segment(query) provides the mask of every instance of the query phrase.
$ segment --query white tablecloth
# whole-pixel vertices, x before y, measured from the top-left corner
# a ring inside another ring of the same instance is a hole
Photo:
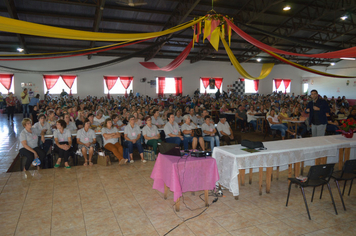
[[[356,147],[356,134],[352,139],[348,139],[340,135],[334,135],[332,136],[328,136],[307,138],[265,142],[263,143],[267,150],[263,150],[255,153],[251,153],[241,150],[243,147],[240,145],[234,145],[219,147],[215,147],[213,153],[213,158],[215,158],[217,163],[220,178],[219,183],[230,190],[234,196],[239,196],[239,188],[237,175],[239,174],[239,169],[245,169],[263,167],[270,167],[281,166],[303,161],[313,160],[322,157],[333,157],[338,156],[338,148]],[[350,156],[351,160],[356,157]]]

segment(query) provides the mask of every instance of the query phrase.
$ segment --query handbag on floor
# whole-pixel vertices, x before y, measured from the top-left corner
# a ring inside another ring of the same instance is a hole
[[[156,160],[155,156],[155,152],[152,150],[144,149],[144,153],[143,153],[144,155],[144,159],[150,161],[154,161]]]
[[[97,164],[99,165],[106,166],[111,165],[110,157],[107,155],[98,155]]]

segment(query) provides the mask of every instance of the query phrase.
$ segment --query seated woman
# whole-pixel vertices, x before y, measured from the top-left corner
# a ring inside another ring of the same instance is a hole
[[[57,168],[59,167],[61,162],[61,158],[64,158],[64,162],[65,166],[67,169],[71,168],[68,163],[69,156],[71,155],[71,147],[72,143],[71,132],[68,128],[66,130],[67,124],[64,120],[58,120],[57,123],[57,128],[54,132],[55,150],[59,155],[59,156],[56,163],[54,167]]]
[[[130,115],[128,119],[129,122],[127,126],[125,127],[124,132],[124,137],[125,139],[124,144],[128,147],[129,151],[130,159],[130,163],[132,163],[134,162],[133,157],[133,147],[136,146],[139,152],[141,159],[142,162],[146,162],[146,160],[144,160],[143,154],[143,150],[141,142],[140,144],[141,133],[140,128],[136,125],[135,124],[135,117],[132,115]]]
[[[199,138],[199,143],[203,151],[205,151],[205,146],[203,137],[194,137],[193,134],[193,129],[195,129],[198,127],[193,123],[191,122],[190,117],[189,115],[184,115],[183,118],[184,123],[181,127],[181,129],[185,139],[187,139],[188,144],[189,143],[192,143],[192,149],[196,149],[197,147],[198,140]]]
[[[89,165],[91,166],[94,164],[91,162],[94,151],[94,148],[96,144],[96,136],[95,132],[91,129],[90,130],[91,123],[90,121],[87,117],[84,122],[84,128],[80,129],[77,134],[77,139],[78,149],[81,150],[83,156],[85,160],[84,164],[82,165],[87,166],[88,159],[87,152],[89,152]]]
[[[337,120],[336,121],[335,116],[333,116],[327,115],[327,125],[326,130],[327,132],[331,132],[333,134],[339,134],[341,133],[336,131],[341,129],[338,128],[339,124]]]
[[[162,142],[160,138],[160,133],[155,125],[152,125],[152,120],[151,116],[148,116],[145,118],[146,124],[142,130],[142,134],[144,138],[145,143],[150,146],[152,146],[156,156],[158,155],[158,153],[157,149],[158,143],[160,143]]]
[[[46,155],[44,151],[38,147],[38,134],[36,131],[36,129],[32,128],[32,123],[31,119],[27,118],[24,118],[22,122],[24,129],[21,131],[19,139],[20,140],[19,149],[20,154],[26,157],[27,158],[25,166],[23,170],[24,171],[28,170],[30,167],[34,159],[39,158],[42,164]],[[39,168],[38,165],[37,168]]]
[[[211,123],[210,120],[211,119],[209,115],[208,115],[204,117],[204,119],[205,123],[202,126],[203,135],[203,139],[210,142],[211,151],[213,151],[215,145],[216,146],[220,146],[219,139],[219,138],[216,134],[217,131],[216,130],[214,124]],[[213,144],[215,143],[216,145]]]
[[[287,111],[287,107],[283,106],[281,109],[281,111],[278,116],[278,118],[284,126],[285,125],[288,129],[288,120],[290,120],[292,119],[288,116]]]
[[[113,122],[112,122],[111,118],[107,118],[104,123],[104,125],[101,132],[103,137],[104,143],[104,148],[112,152],[116,157],[119,161],[119,165],[126,164],[128,160],[123,158],[123,148],[121,144],[121,136],[117,128],[113,126]]]
[[[298,123],[297,138],[302,138],[307,132],[307,125],[305,123]],[[296,119],[302,121],[304,121],[306,120],[305,116],[304,118],[300,112],[300,108],[299,107],[295,107],[294,111],[290,116],[292,119]]]
[[[254,105],[250,105],[250,107],[247,113],[247,123],[253,124],[252,125],[254,130],[256,130],[257,124],[257,117],[256,119],[255,114],[257,114],[257,110],[256,112]]]
[[[183,123],[182,120],[183,122],[183,117],[181,115],[181,110],[179,109],[177,109],[175,113],[175,122],[179,125],[183,124]]]
[[[281,132],[282,140],[286,139],[285,138],[285,133],[288,132],[293,135],[297,135],[296,134],[289,131],[288,128],[279,121],[277,114],[276,114],[274,109],[271,109],[271,110],[268,116],[267,115],[267,119],[269,123],[271,129],[279,130]]]
[[[164,127],[164,130],[166,137],[165,136],[167,144],[168,143],[174,143],[179,145],[180,146],[183,141],[184,149],[184,150],[188,150],[188,139],[184,138],[181,134],[178,124],[174,121],[175,119],[173,114],[172,113],[168,113],[167,117],[168,121]]]
[[[120,121],[120,116],[117,114],[113,114],[111,117],[113,125],[114,126],[119,130],[123,127],[125,126],[121,120]]]
[[[56,124],[57,118],[55,115],[55,113],[53,109],[51,109],[47,111],[47,121],[52,129],[55,129],[56,128]]]
[[[46,155],[52,145],[52,139],[45,139],[44,135],[45,135],[47,131],[51,132],[51,130],[50,126],[46,120],[46,116],[44,114],[40,114],[38,118],[39,120],[39,122],[35,123],[33,126],[33,127],[36,131],[36,133],[40,134],[39,140],[40,146]]]

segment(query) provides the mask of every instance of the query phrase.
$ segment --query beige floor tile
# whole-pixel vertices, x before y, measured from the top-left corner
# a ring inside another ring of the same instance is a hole
[[[265,223],[277,220],[276,218],[259,208],[257,209],[255,209],[248,211],[239,212],[240,215],[249,220],[249,221],[254,223],[255,225],[261,223]]]
[[[85,227],[78,227],[76,228],[62,229],[55,231],[52,230],[51,232],[51,236],[66,236],[70,235],[81,236],[85,236],[87,235]]]
[[[173,236],[193,236],[195,235],[184,223],[177,228],[170,232],[168,235]],[[170,227],[166,226],[164,227],[156,228],[156,229],[159,234],[160,235],[164,235],[174,227]]]
[[[302,234],[313,232],[319,230],[323,228],[322,226],[318,224],[314,221],[313,220],[309,220],[306,215],[299,215],[286,219],[281,219],[281,221],[290,226],[301,233]]]
[[[87,235],[89,236],[93,236],[112,235],[122,235],[121,229],[116,221],[114,222],[109,221],[107,222],[102,222],[99,224],[87,224],[86,222]]]
[[[230,234],[236,236],[268,236],[264,232],[255,226],[251,226],[251,227],[242,228],[237,230],[230,231]]]
[[[217,223],[214,219],[210,218],[211,219],[198,220],[190,222],[192,221],[190,221],[186,222],[186,225],[192,230],[194,234],[199,235],[215,235],[228,232],[222,227],[222,226]]]
[[[154,232],[157,234],[156,230],[155,229],[147,216],[138,216],[133,218],[119,219],[119,224],[123,234],[125,235],[128,234],[141,234],[147,232],[147,233]]]
[[[51,226],[51,218],[47,217],[39,218],[41,217],[35,217],[37,218],[33,218],[20,220],[17,226],[16,230],[15,235],[39,235],[41,234],[48,235],[50,234]]]
[[[254,222],[249,220],[249,219],[244,217],[244,216],[237,213],[233,213],[233,214],[217,216],[218,217],[213,217],[214,220],[219,223],[222,227],[228,231],[232,231],[238,229],[249,227],[254,225]]]
[[[269,235],[274,235],[283,236],[281,235],[290,236],[295,236],[300,235],[300,232],[296,230],[288,225],[281,221],[275,221],[271,222],[258,225],[255,226],[265,233]]]
[[[80,211],[71,211],[73,212],[66,211],[68,212],[59,213],[52,215],[52,230],[54,231],[58,231],[63,230],[67,228],[75,228],[80,227],[78,228],[84,227],[84,222],[83,213]]]

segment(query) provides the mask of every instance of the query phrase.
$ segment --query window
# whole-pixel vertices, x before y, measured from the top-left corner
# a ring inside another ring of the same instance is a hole
[[[256,93],[254,82],[253,80],[246,79],[244,80],[245,84],[245,93]]]
[[[166,77],[165,80],[164,92],[162,93],[167,94],[176,94],[176,89],[175,78],[173,77]],[[158,82],[158,78],[156,78],[156,91],[157,95],[159,91],[158,84],[159,84]]]
[[[215,84],[213,85],[214,87],[212,90],[210,84],[211,84],[209,81],[209,85],[208,85],[206,90],[205,90],[202,79],[200,79],[200,93],[204,94],[205,92],[209,94],[210,93],[216,93],[218,89]],[[222,81],[221,83],[220,91],[222,94]],[[213,77],[212,79],[214,79]]]
[[[304,83],[303,86],[303,92],[304,94],[308,92],[308,83]]]
[[[119,76],[115,84],[110,91],[110,94],[125,94],[125,89],[122,84],[120,80],[120,78]],[[104,90],[104,94],[108,94],[108,89],[104,79],[103,78]],[[131,90],[133,91],[133,85],[132,81],[127,89],[127,93],[129,94]]]
[[[276,79],[274,79],[273,82],[272,92],[278,92],[276,93],[281,92],[283,93],[287,92],[285,93],[290,93],[291,83],[291,81],[286,79],[286,81],[289,81],[289,85],[288,85],[287,89],[285,89],[285,85],[284,80],[282,80],[279,82],[277,78],[277,83],[279,83],[279,86],[277,90],[276,87]]]
[[[14,81],[14,77],[13,77],[10,89],[9,91],[0,83],[0,91],[3,95],[7,95],[8,93],[8,92],[12,92],[14,95],[14,86],[15,82]]]
[[[61,76],[60,76],[58,80],[54,86],[50,89],[49,88],[49,93],[52,94],[58,94],[62,93],[62,89],[63,90],[69,94],[70,94],[70,89],[64,82]],[[77,94],[77,78],[76,78],[73,83],[71,91],[72,94]],[[44,89],[44,93],[46,94],[48,90],[44,79],[43,81]]]

